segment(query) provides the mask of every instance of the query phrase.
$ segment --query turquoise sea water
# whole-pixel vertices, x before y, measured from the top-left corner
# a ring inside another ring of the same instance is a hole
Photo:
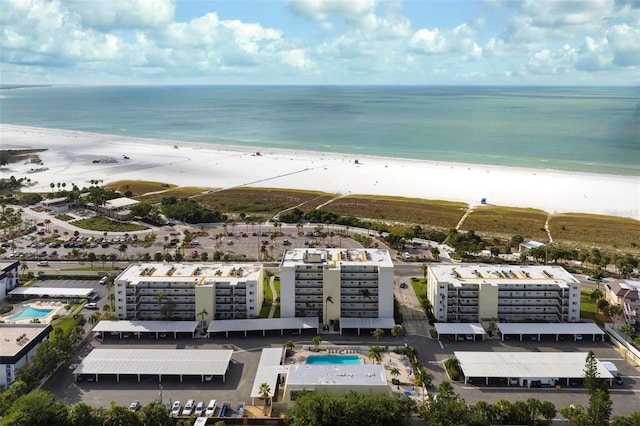
[[[27,305],[20,313],[16,315],[9,318],[8,319],[12,321],[27,319],[36,318],[43,318],[47,316],[53,309],[39,309],[33,308]]]
[[[306,364],[315,365],[361,365],[362,361],[360,357],[356,355],[312,355],[307,357]]]
[[[83,131],[116,135],[269,148],[293,149],[391,157],[513,166],[640,176],[640,89],[632,87],[420,87],[402,86],[167,86],[66,87],[65,86],[0,90],[0,123]]]

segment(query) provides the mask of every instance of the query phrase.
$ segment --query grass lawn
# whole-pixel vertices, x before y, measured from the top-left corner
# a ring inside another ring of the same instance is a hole
[[[484,206],[475,209],[465,220],[461,227],[463,231],[473,230],[478,233],[488,233],[494,235],[500,235],[504,238],[509,238],[514,235],[518,234],[523,236],[526,240],[547,241],[547,235],[544,227],[548,214],[540,210],[491,206]]]
[[[69,333],[71,329],[80,324],[83,318],[83,314],[77,314],[77,319],[72,315],[67,316],[56,321],[52,325],[56,328],[62,328],[65,334]],[[70,311],[73,311],[74,307],[78,305],[73,305],[70,309]],[[52,333],[52,339],[55,339],[55,335],[56,334]]]
[[[259,314],[259,318],[268,318],[269,316],[270,310],[273,303],[273,295],[270,288],[269,283],[269,278],[265,276],[264,280],[263,291],[263,304],[261,310]]]
[[[57,215],[55,218],[60,220],[67,221],[72,220],[73,218],[72,216],[65,214],[59,214],[61,215]]]
[[[592,301],[590,297],[591,291],[587,290],[581,290],[581,302],[580,317],[584,319],[589,319],[595,321],[598,325],[602,327],[603,323],[601,319],[597,317],[597,308],[596,304]]]
[[[124,180],[113,182],[104,185],[104,189],[122,192],[131,191],[135,197],[137,196],[152,192],[162,191],[176,188],[176,185],[169,184],[165,184],[158,182],[131,180]]]
[[[84,229],[99,231],[116,232],[126,232],[139,231],[148,229],[147,227],[133,223],[126,223],[116,222],[104,217],[94,217],[71,222],[75,226]]]
[[[426,280],[425,280],[421,278],[419,279],[413,278],[410,282],[419,301],[421,301],[426,298],[426,294],[428,286],[427,285]]]

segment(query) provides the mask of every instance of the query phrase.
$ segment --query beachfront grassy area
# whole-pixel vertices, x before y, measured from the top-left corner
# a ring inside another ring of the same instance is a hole
[[[150,192],[163,191],[176,188],[176,185],[168,184],[157,182],[133,180],[124,180],[107,183],[109,184],[104,185],[104,189],[116,191],[123,193],[130,190],[134,196],[142,195]]]
[[[463,231],[473,230],[480,234],[489,234],[508,239],[517,234],[522,236],[527,240],[534,240],[544,242],[548,240],[544,227],[548,214],[542,210],[503,207],[493,206],[482,206],[474,209],[472,213],[466,218],[461,227]]]
[[[581,294],[580,317],[583,319],[588,319],[596,322],[599,326],[603,326],[602,320],[598,318],[597,313],[597,308],[596,304],[592,301],[590,297],[591,291],[587,290],[581,290]]]
[[[434,227],[447,229],[455,227],[458,222],[465,212],[467,207],[464,203],[397,197],[354,195],[339,198],[326,205],[323,209],[341,215],[348,215],[370,219],[403,222],[409,224],[423,224]]]
[[[580,214],[560,214],[551,216],[549,226],[554,242],[573,247],[588,247],[597,246],[604,250],[622,250],[628,252],[640,253],[640,227],[637,220],[611,216]]]
[[[147,227],[133,223],[116,222],[104,217],[94,217],[79,220],[72,222],[73,225],[83,229],[100,231],[113,232],[127,232],[140,231],[148,229]]]
[[[270,216],[287,209],[297,207],[304,211],[310,211],[322,203],[327,201],[334,197],[334,195],[313,191],[306,191],[288,190],[265,188],[237,188],[233,189],[217,192],[199,197],[198,201],[208,208],[227,213],[227,212],[236,213],[243,212],[247,214],[262,214]]]
[[[137,200],[153,204],[154,203],[159,203],[164,197],[174,197],[177,199],[181,199],[204,194],[210,191],[214,191],[214,188],[183,186],[174,186],[170,188],[166,188],[161,192],[153,194],[149,194],[137,197]]]

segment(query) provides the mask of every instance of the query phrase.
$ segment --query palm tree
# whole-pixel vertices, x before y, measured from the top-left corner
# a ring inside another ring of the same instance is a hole
[[[102,268],[104,271],[105,265],[105,263],[107,259],[107,255],[103,253],[99,255],[100,260],[102,263]]]
[[[393,378],[397,378],[401,374],[400,370],[396,367],[394,367],[390,370],[390,374]]]
[[[328,316],[328,311],[327,313],[328,307],[328,303],[334,304],[333,299],[331,296],[327,296],[327,297],[325,300],[325,308],[324,323],[327,324]]]
[[[28,269],[29,269],[26,261],[23,261],[21,264],[21,269],[23,273],[23,276],[26,278],[27,273]]]
[[[285,342],[283,346],[285,348],[287,356],[288,355],[289,355],[291,351],[293,351],[295,348],[295,343],[291,340],[289,340]]]
[[[380,363],[382,360],[382,352],[383,348],[380,346],[370,346],[369,349],[368,358],[375,362],[376,363]]]
[[[318,352],[319,350],[319,345],[321,344],[322,340],[323,339],[319,336],[315,336],[311,341],[315,348],[315,351]]]
[[[89,317],[88,321],[91,325],[95,326],[100,320],[101,319],[101,315],[99,312],[95,312]]]
[[[268,400],[270,396],[271,391],[270,387],[268,383],[265,382],[260,385],[259,389],[260,397],[265,400],[264,401],[264,407],[266,408]]]
[[[203,326],[205,322],[205,318],[208,314],[208,311],[204,308],[196,315],[200,316],[201,321],[203,324]]]
[[[391,333],[393,337],[399,338],[405,335],[406,333],[406,329],[401,325],[396,325],[391,329]]]
[[[110,301],[110,306],[112,311],[115,311],[114,302],[115,297],[112,291],[114,286],[114,282],[113,278],[109,275],[105,284],[106,290],[109,292],[108,297]]]
[[[128,248],[127,244],[122,243],[121,245],[120,243],[118,250],[121,254],[121,258],[123,257],[128,260],[128,256],[126,255],[127,249]]]
[[[375,329],[372,333],[377,342],[378,342],[383,338],[385,333],[384,332],[382,329],[378,328],[379,329]]]
[[[428,264],[424,263],[420,266],[420,268],[423,274],[423,277],[426,281],[428,269],[429,268]]]

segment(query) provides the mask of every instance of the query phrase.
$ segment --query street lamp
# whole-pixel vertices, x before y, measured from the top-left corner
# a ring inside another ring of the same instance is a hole
[[[159,393],[160,401],[160,405],[163,405],[163,388],[162,384],[159,384],[159,389],[160,389]]]

